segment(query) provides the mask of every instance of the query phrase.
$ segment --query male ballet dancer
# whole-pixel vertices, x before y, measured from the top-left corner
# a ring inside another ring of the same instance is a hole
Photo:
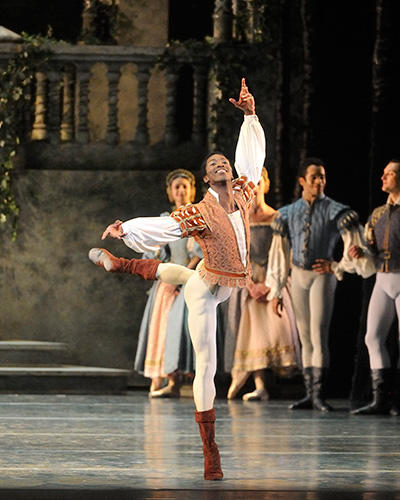
[[[391,360],[386,343],[390,328],[396,316],[400,325],[400,159],[392,159],[384,168],[382,178],[382,191],[386,192],[388,196],[386,204],[375,208],[370,217],[366,226],[366,238],[377,268],[376,280],[368,307],[367,324],[367,330],[365,340],[368,350],[370,365],[373,397],[372,401],[367,405],[352,411],[353,414],[364,415],[386,414],[390,413],[394,416],[400,416],[400,355],[398,359],[395,374],[391,367]],[[364,251],[359,247],[354,247],[351,254],[356,258],[362,258]],[[397,343],[400,347],[400,329]]]
[[[148,259],[129,259],[116,258],[104,249],[92,249],[88,256],[93,262],[109,271],[136,274],[148,279],[158,279],[173,284],[185,284],[185,298],[188,309],[188,325],[196,357],[196,371],[193,387],[195,406],[195,419],[198,424],[203,444],[204,462],[204,479],[217,480],[223,477],[218,449],[214,439],[215,411],[213,407],[216,392],[214,382],[216,367],[216,309],[218,304],[228,299],[234,286],[244,287],[250,281],[251,269],[248,257],[250,240],[249,219],[249,208],[254,196],[254,190],[259,180],[265,157],[265,139],[264,132],[255,113],[255,102],[243,78],[238,101],[229,99],[234,106],[243,111],[244,115],[236,150],[235,167],[240,177],[233,180],[232,168],[226,156],[219,152],[210,153],[203,162],[204,182],[209,185],[208,191],[200,203],[183,206],[172,213],[170,217],[150,217],[133,219],[126,222],[117,221],[107,227],[101,239],[109,236],[123,240],[125,244],[137,252],[143,252],[183,237],[193,236],[200,245],[205,258],[194,271],[181,266]]]

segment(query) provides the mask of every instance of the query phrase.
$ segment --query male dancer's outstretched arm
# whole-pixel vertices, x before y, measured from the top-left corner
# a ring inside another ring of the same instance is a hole
[[[236,148],[235,159],[235,168],[239,176],[245,176],[252,182],[257,185],[260,179],[266,153],[266,144],[264,131],[255,112],[255,99],[248,89],[244,78],[243,77],[241,89],[238,102],[232,98],[228,99],[232,104],[243,111],[244,115],[244,120],[242,124]]]

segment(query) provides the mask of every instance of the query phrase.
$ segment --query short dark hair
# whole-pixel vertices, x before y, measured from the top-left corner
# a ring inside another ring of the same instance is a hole
[[[322,167],[326,168],[326,163],[321,159],[317,157],[306,157],[300,164],[299,168],[298,177],[305,177],[307,169],[310,165],[322,166]]]
[[[206,174],[206,167],[208,159],[212,156],[217,154],[226,157],[226,156],[223,152],[219,151],[214,151],[209,153],[208,153],[203,160],[201,164],[201,175],[204,177]],[[230,160],[227,157],[228,161]]]

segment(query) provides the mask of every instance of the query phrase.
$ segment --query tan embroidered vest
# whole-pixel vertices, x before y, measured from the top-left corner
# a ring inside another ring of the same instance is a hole
[[[203,252],[204,260],[198,269],[200,276],[210,284],[232,287],[245,287],[251,276],[251,268],[249,259],[250,241],[250,234],[248,209],[254,197],[254,184],[247,181],[247,177],[242,177],[233,181],[233,192],[235,201],[240,211],[244,223],[247,252],[247,265],[243,266],[240,255],[236,235],[228,215],[213,195],[208,192],[198,204],[182,206],[170,215],[181,225],[182,237],[193,236],[199,244]]]

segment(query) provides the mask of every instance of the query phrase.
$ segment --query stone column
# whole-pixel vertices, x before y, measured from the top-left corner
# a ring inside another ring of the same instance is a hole
[[[84,0],[83,2],[82,21],[82,25],[80,38],[81,40],[93,43],[96,39],[96,21],[94,0]]]
[[[47,70],[48,86],[48,138],[50,142],[54,144],[60,142],[60,96],[61,92],[60,83],[60,73],[58,69],[54,64]]]
[[[47,79],[46,75],[42,72],[37,72],[35,76],[36,84],[35,92],[34,113],[34,120],[32,128],[32,140],[42,140],[46,139],[47,135],[46,119],[47,105]]]
[[[175,145],[178,141],[178,134],[176,120],[177,91],[177,86],[178,76],[173,67],[171,68],[167,68],[166,77],[166,87],[167,91],[166,102],[166,116],[165,133],[164,142],[168,145]]]
[[[62,110],[61,133],[61,141],[72,141],[74,138],[74,105],[75,73],[74,68],[70,67],[65,68],[63,76],[63,89]]]
[[[208,75],[207,70],[208,69],[206,64],[202,63],[203,64],[198,64],[194,67],[193,76],[194,81],[193,110],[193,128],[192,137],[193,141],[199,144],[204,144],[205,138],[206,125],[207,79]]]
[[[213,18],[213,36],[217,42],[226,42],[232,40],[232,29],[233,19],[232,4],[232,0],[215,0],[215,4]]]
[[[119,141],[118,116],[118,88],[120,77],[120,63],[112,63],[108,62],[107,69],[107,76],[109,88],[108,91],[108,120],[105,138],[105,142],[109,144],[117,144]]]
[[[138,65],[138,71],[137,75],[138,83],[138,120],[135,141],[140,144],[148,144],[149,140],[148,121],[147,113],[148,105],[148,84],[150,76],[151,63],[146,63],[140,62]]]
[[[77,68],[77,80],[79,83],[78,122],[76,134],[76,138],[77,142],[84,144],[89,143],[88,113],[89,109],[89,102],[88,89],[90,77],[90,63],[80,63]]]

